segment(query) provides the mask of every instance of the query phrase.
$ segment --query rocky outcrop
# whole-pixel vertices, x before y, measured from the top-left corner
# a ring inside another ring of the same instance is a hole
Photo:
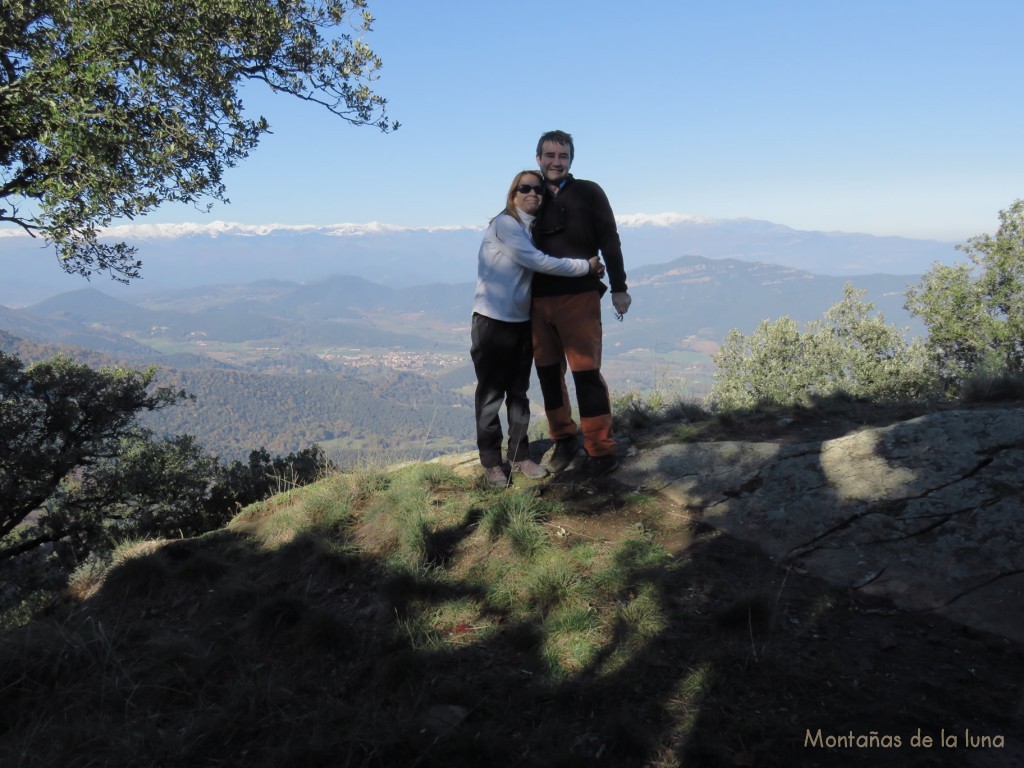
[[[839,586],[892,600],[896,606],[913,611],[933,611],[974,627],[1024,642],[1024,408],[941,412],[824,441],[785,445],[762,442],[718,442],[668,445],[632,452],[616,476],[617,481],[660,491],[718,529],[761,546],[781,564],[811,572]]]

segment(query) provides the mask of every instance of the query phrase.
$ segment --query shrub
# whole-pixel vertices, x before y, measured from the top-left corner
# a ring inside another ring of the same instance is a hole
[[[926,398],[934,389],[934,377],[921,341],[906,342],[898,330],[886,324],[881,313],[873,316],[874,304],[862,301],[865,292],[846,284],[843,300],[830,308],[822,320],[811,322],[803,332],[792,319],[785,316],[775,321],[764,320],[750,337],[732,329],[714,357],[716,381],[710,397],[711,406],[720,411],[749,410],[759,406],[784,407],[808,405],[812,398],[841,395],[878,402],[901,402]]]
[[[968,255],[971,263],[951,266],[937,265],[923,276],[922,282],[907,292],[907,307],[911,313],[922,318],[929,331],[927,352],[948,394],[954,393],[964,378],[982,369],[1005,371],[1012,374],[1024,371],[1024,199],[1019,199],[1007,210],[999,212],[1000,226],[995,236],[980,235],[956,247]]]

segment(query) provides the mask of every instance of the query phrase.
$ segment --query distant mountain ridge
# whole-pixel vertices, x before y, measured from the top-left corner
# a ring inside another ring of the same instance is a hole
[[[473,371],[467,354],[474,282],[388,287],[357,276],[338,274],[315,281],[257,280],[117,297],[91,287],[80,287],[21,309],[0,308],[0,328],[35,345],[53,344],[92,350],[137,367],[159,365],[160,380],[200,394],[196,405],[176,408],[146,423],[195,435],[221,455],[237,455],[257,441],[279,452],[299,450],[314,442],[328,443],[338,452],[381,448],[444,451],[471,436]],[[897,328],[912,325],[903,305],[906,288],[916,278],[896,275],[827,276],[759,262],[683,256],[667,262],[630,268],[632,307],[622,323],[614,320],[608,299],[604,300],[605,375],[613,392],[644,391],[666,384],[698,392],[712,379],[711,354],[732,328],[750,334],[761,321],[787,315],[799,323],[818,318],[843,296],[843,284],[850,279]]]
[[[477,227],[408,228],[378,224],[318,226],[248,225],[214,222],[204,225],[140,225],[117,232],[139,248],[143,278],[127,288],[98,275],[92,282],[113,295],[124,296],[198,286],[261,280],[314,281],[338,274],[352,275],[392,289],[438,283],[460,283],[475,280],[477,253],[484,223]],[[682,256],[761,262],[834,276],[882,273],[909,275],[924,273],[935,261],[950,263],[959,258],[953,243],[897,237],[882,237],[855,233],[802,231],[769,222],[745,219],[708,219],[678,214],[619,216],[620,230],[628,274],[643,266],[668,262]],[[5,276],[0,288],[0,304],[19,307],[82,286],[82,278],[63,274],[53,255],[27,236],[0,235],[0,260]]]
[[[145,295],[128,302],[93,288],[82,288],[50,298],[21,310],[0,309],[0,327],[37,341],[59,341],[137,357],[125,343],[154,338],[177,340],[199,339],[236,343],[261,340],[278,342],[284,346],[335,345],[464,351],[473,295],[474,283],[424,285],[393,289],[352,275],[336,275],[312,282],[262,281],[183,289]],[[904,292],[915,276],[863,275],[852,278],[817,275],[800,270],[755,262],[686,256],[661,264],[644,265],[631,270],[632,309],[625,322],[605,324],[606,354],[613,355],[640,348],[664,351],[686,347],[685,340],[695,338],[719,343],[732,328],[750,334],[762,320],[788,315],[799,323],[818,318],[841,297],[847,280],[864,290],[890,322],[900,327],[912,325],[904,306]],[[135,352],[152,355],[153,349],[140,344]]]

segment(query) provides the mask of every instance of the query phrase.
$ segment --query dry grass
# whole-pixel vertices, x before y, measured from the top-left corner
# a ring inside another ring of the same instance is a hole
[[[934,618],[908,615],[834,591],[805,575],[781,572],[755,549],[693,521],[661,498],[619,486],[613,476],[587,485],[518,483],[509,490],[489,490],[436,464],[410,464],[389,473],[375,468],[333,477],[244,510],[226,529],[192,540],[127,544],[109,570],[81,572],[65,599],[27,626],[0,636],[0,765],[18,766],[627,766],[912,766],[968,764],[966,751],[806,748],[805,732],[912,735],[917,728],[1021,737],[1024,658],[1019,647]]]

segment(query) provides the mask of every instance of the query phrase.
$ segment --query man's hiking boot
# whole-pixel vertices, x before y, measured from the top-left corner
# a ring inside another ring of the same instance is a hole
[[[610,474],[616,470],[620,465],[618,458],[615,454],[609,454],[595,457],[588,457],[586,464],[586,474],[590,477],[595,478]]]
[[[554,445],[545,455],[543,462],[548,471],[554,474],[562,471],[572,462],[576,455],[578,442],[574,436],[556,441]]]
[[[533,480],[538,480],[544,478],[549,474],[547,469],[540,465],[530,459],[524,459],[524,460],[511,463],[511,468],[513,472],[520,472],[527,478]]]
[[[503,465],[498,465],[493,467],[485,468],[484,477],[486,484],[492,487],[505,487],[509,485],[509,477],[505,472]]]

